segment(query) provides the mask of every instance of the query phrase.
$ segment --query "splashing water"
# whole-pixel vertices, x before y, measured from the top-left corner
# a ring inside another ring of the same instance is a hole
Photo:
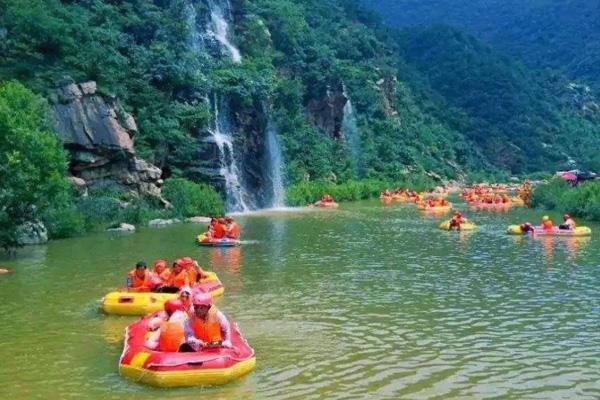
[[[228,52],[233,62],[240,63],[242,58],[239,50],[234,46],[229,38],[229,24],[227,19],[225,16],[223,8],[227,11],[228,19],[231,20],[230,12],[231,8],[229,2],[225,0],[224,4],[219,4],[211,0],[209,0],[208,3],[210,11],[211,20],[208,29],[208,33],[216,39]]]
[[[361,157],[361,141],[355,114],[350,98],[344,85],[343,90],[343,95],[347,100],[344,106],[343,110],[342,131],[347,140],[353,161],[356,165],[356,172],[359,173],[359,168]]]
[[[285,207],[285,202],[284,179],[285,173],[281,147],[275,127],[269,119],[267,126],[266,133],[266,152],[265,154],[267,158],[267,176],[269,177],[272,191],[270,201],[271,199],[270,206],[273,208],[281,208]]]
[[[230,125],[227,116],[227,101],[220,101],[215,93],[212,105],[212,119],[209,130],[211,140],[215,143],[219,150],[219,159],[220,167],[219,174],[224,177],[226,190],[227,208],[230,211],[249,211],[250,207],[247,200],[249,196],[248,192],[244,185],[239,168],[236,161],[233,142],[233,138]]]

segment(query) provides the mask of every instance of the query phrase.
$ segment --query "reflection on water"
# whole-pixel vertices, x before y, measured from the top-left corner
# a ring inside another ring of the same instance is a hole
[[[183,225],[158,230],[144,229],[133,235],[116,237],[100,235],[24,249],[17,259],[1,259],[1,264],[16,272],[0,277],[0,356],[0,383],[0,398],[21,399],[43,398],[136,399],[196,399],[203,397],[220,399],[477,398],[600,398],[598,363],[600,356],[600,260],[598,235],[588,238],[515,237],[504,234],[507,224],[539,219],[539,213],[523,209],[502,213],[469,211],[467,217],[479,226],[475,232],[445,232],[436,228],[445,216],[426,218],[410,206],[394,204],[388,207],[374,201],[345,205],[338,210],[269,212],[238,216],[245,234],[243,247],[210,250],[192,245],[198,227]],[[227,289],[218,307],[239,323],[240,329],[257,352],[257,371],[225,387],[155,390],[120,378],[117,367],[124,327],[136,318],[104,316],[98,312],[98,301],[107,291],[121,285],[128,266],[140,259],[174,258],[192,254],[204,266],[217,272]]]

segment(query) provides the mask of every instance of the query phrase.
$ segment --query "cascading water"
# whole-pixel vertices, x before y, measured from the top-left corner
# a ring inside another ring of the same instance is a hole
[[[215,143],[219,151],[219,160],[220,168],[219,173],[225,181],[226,199],[228,211],[246,211],[250,210],[250,206],[248,202],[249,196],[248,192],[245,187],[243,181],[235,156],[233,138],[227,114],[228,106],[226,101],[220,101],[215,94],[212,104],[212,118],[209,131],[211,140]]]
[[[355,114],[350,98],[344,85],[343,90],[343,95],[347,100],[343,108],[342,131],[347,140],[352,158],[355,163],[356,174],[359,174],[359,167],[361,159],[361,141]]]
[[[271,192],[270,195],[270,208],[281,208],[285,207],[285,200],[284,179],[285,173],[281,147],[275,127],[271,121],[269,120],[267,124],[266,133],[266,142],[265,153],[267,169],[267,175],[270,181]]]
[[[210,15],[211,19],[208,28],[208,34],[215,38],[228,52],[233,62],[237,63],[241,63],[241,56],[240,52],[232,43],[230,39],[228,19],[231,22],[231,7],[228,0],[215,1],[213,0],[208,0],[208,4],[210,11]]]

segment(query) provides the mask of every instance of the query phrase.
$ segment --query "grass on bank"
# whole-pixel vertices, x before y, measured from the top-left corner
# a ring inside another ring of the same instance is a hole
[[[600,181],[591,181],[582,183],[572,188],[566,181],[560,178],[555,178],[548,182],[535,188],[532,201],[532,206],[568,213],[574,216],[587,220],[600,221]]]

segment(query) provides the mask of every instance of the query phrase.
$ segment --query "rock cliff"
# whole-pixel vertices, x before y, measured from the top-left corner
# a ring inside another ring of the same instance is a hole
[[[160,187],[162,171],[156,166],[136,157],[133,140],[138,128],[133,117],[120,109],[116,99],[99,95],[95,82],[89,81],[78,84],[70,84],[60,89],[53,100],[55,130],[70,154],[70,171],[73,176],[83,180],[87,188],[98,188],[110,186],[137,195],[160,195]]]

